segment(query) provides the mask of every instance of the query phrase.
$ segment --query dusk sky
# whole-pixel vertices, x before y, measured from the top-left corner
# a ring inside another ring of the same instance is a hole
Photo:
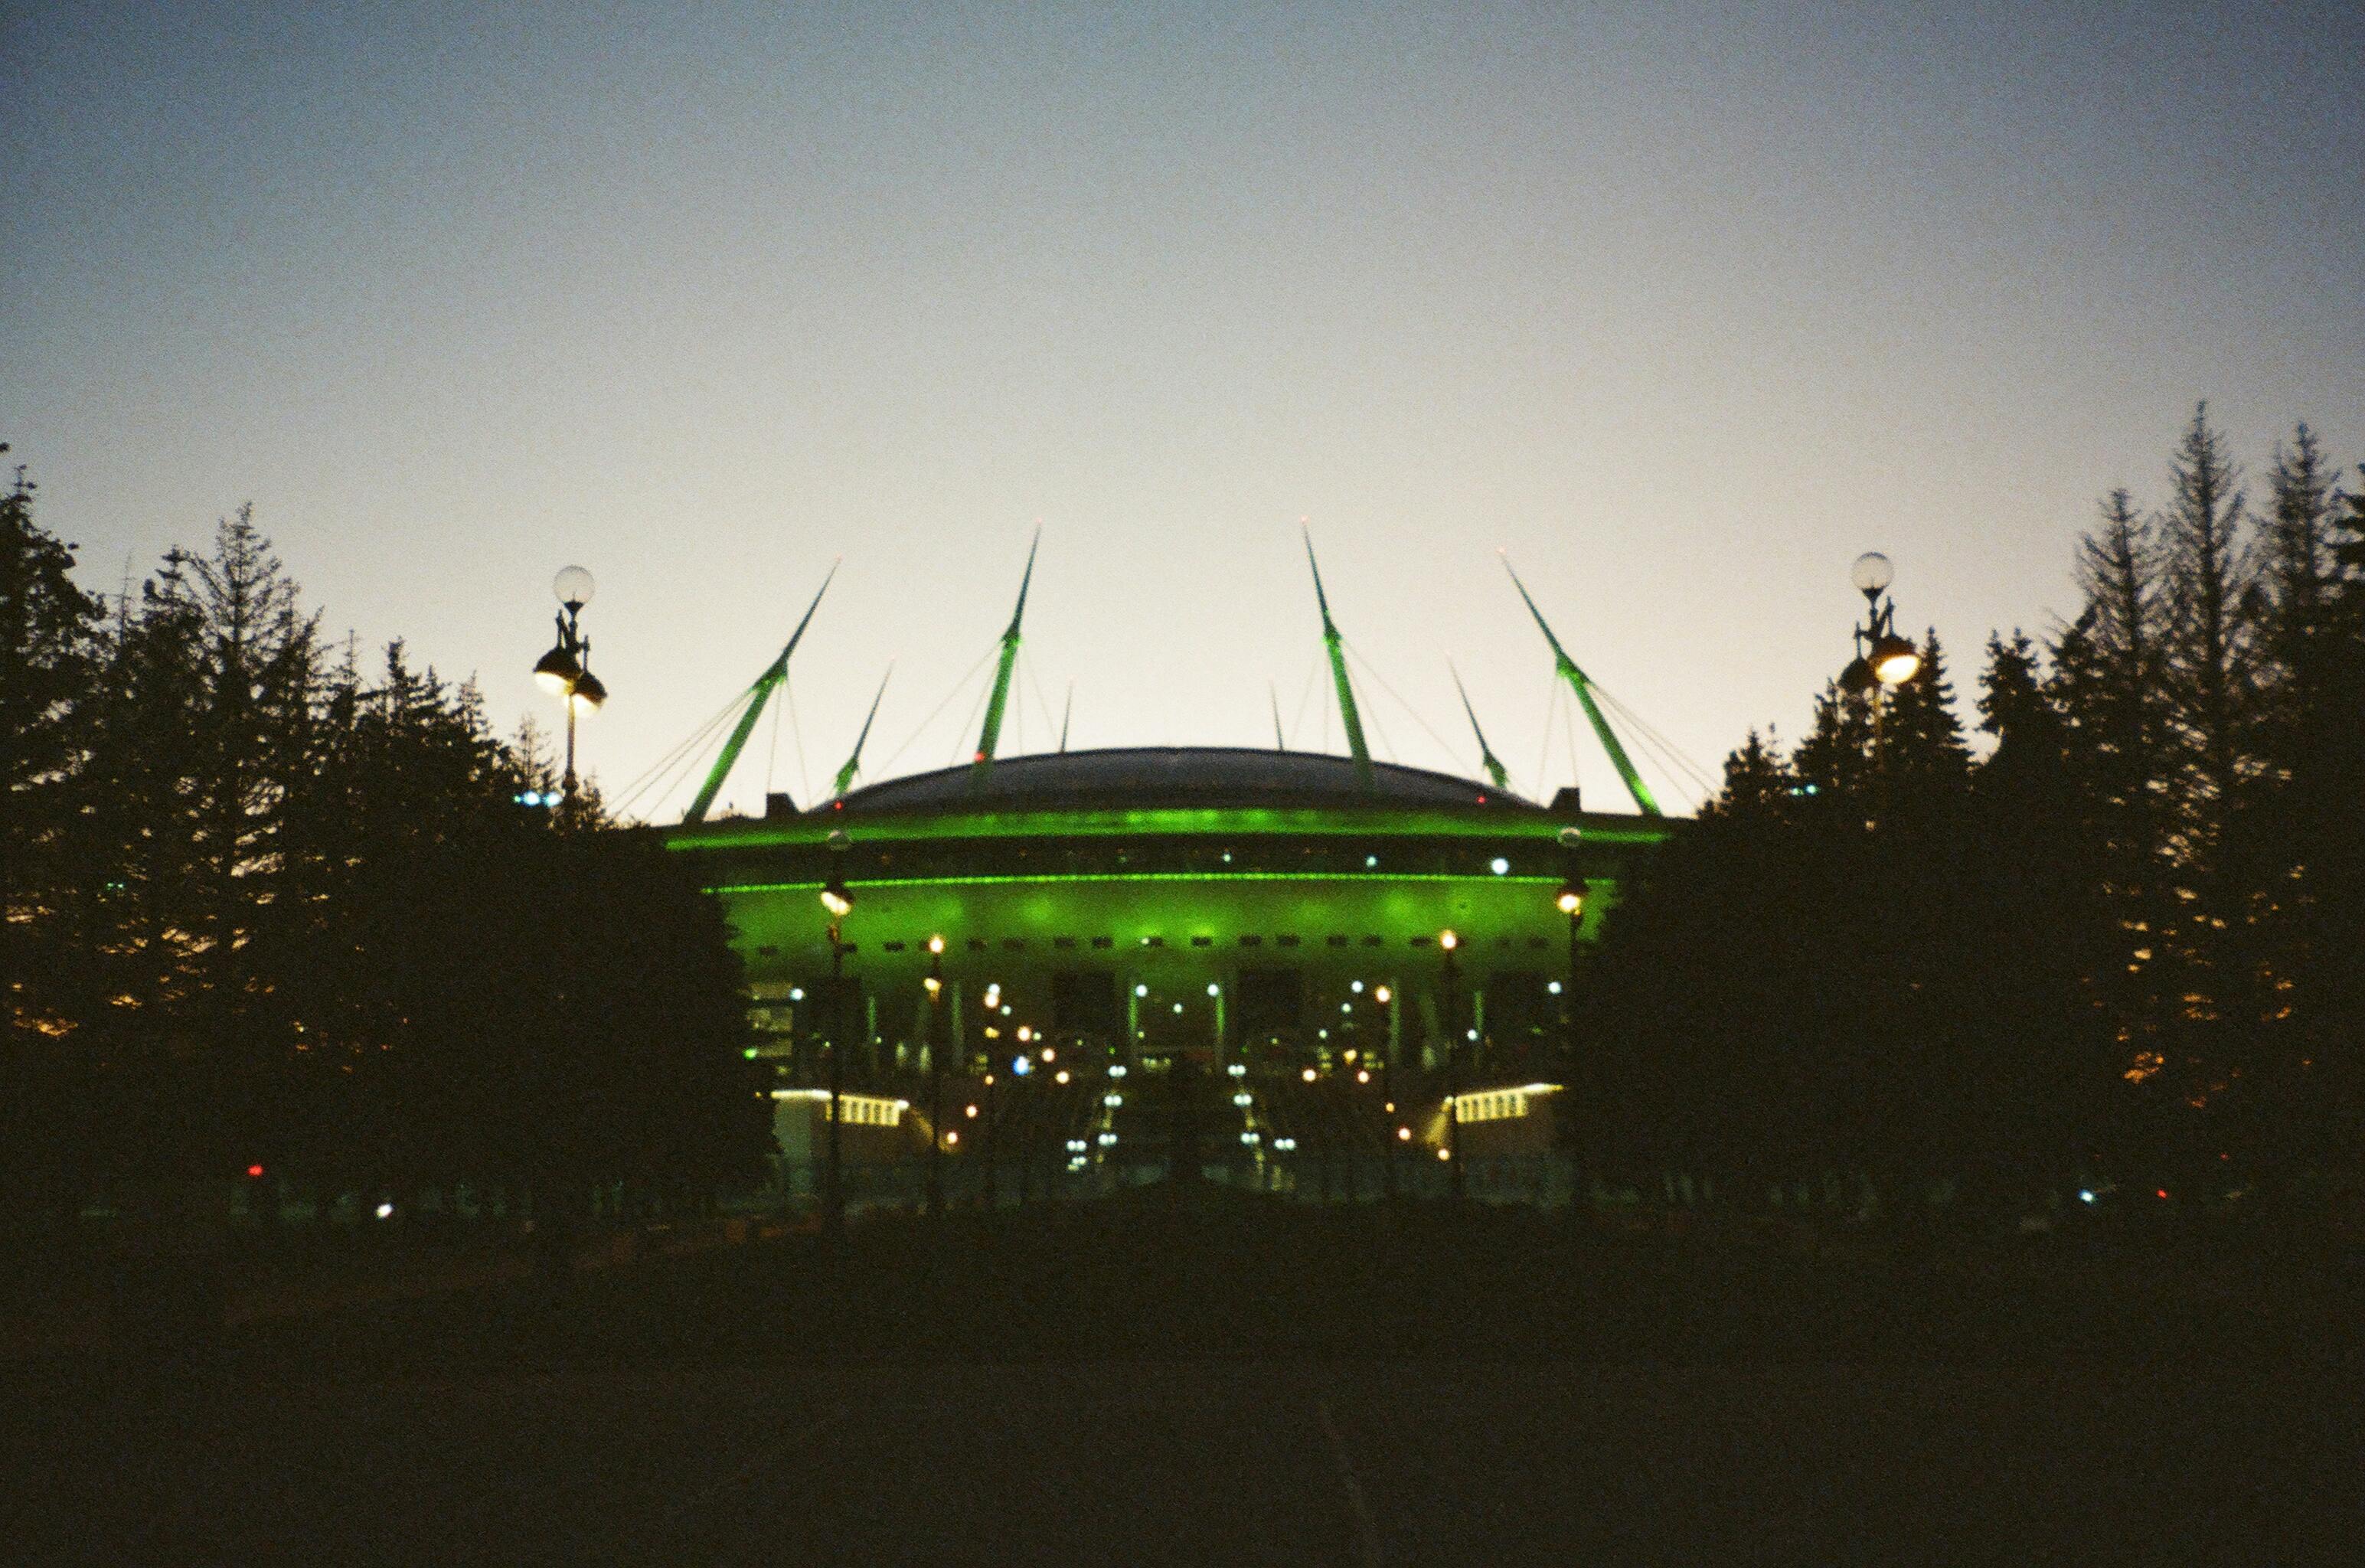
[[[1799,733],[1816,690],[1848,657],[1855,554],[1891,554],[1901,624],[1947,638],[1967,706],[1990,629],[2051,630],[2072,607],[2071,545],[2111,486],[2161,502],[2169,445],[2204,397],[2259,490],[2272,443],[2304,418],[2352,474],[2365,444],[2365,8],[2306,6],[914,8],[15,6],[0,9],[0,434],[40,486],[39,521],[81,546],[85,584],[109,591],[247,500],[335,634],[402,638],[447,676],[476,675],[500,726],[555,714],[527,677],[550,638],[550,576],[580,562],[601,584],[584,622],[612,701],[584,733],[586,767],[613,795],[758,673],[837,554],[846,562],[793,669],[803,767],[784,720],[772,782],[807,802],[844,758],[887,661],[896,668],[868,755],[873,776],[945,766],[962,751],[976,686],[922,724],[1001,632],[1037,521],[1043,535],[1009,751],[1041,748],[1071,681],[1075,745],[1271,744],[1270,680],[1301,745],[1325,745],[1317,628],[1297,529],[1308,518],[1346,637],[1420,717],[1357,669],[1383,756],[1474,773],[1449,656],[1523,793],[1567,783],[1545,652],[1495,557],[1505,547],[1588,672],[1709,769],[1755,723]],[[1625,804],[1589,738],[1575,756],[1589,805]],[[761,738],[723,799],[757,808],[767,765]]]

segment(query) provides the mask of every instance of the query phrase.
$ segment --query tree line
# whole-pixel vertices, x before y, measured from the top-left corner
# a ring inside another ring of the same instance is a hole
[[[749,1063],[738,974],[718,907],[684,878],[651,834],[615,828],[589,790],[554,809],[523,802],[558,791],[550,759],[531,728],[509,741],[495,734],[474,683],[450,684],[394,642],[365,666],[351,639],[334,644],[247,510],[221,521],[207,550],[172,550],[137,589],[103,600],[75,582],[73,547],[41,529],[22,468],[0,506],[0,863],[5,865],[7,1038],[0,1075],[0,1219],[58,1222],[99,1201],[122,1213],[167,1217],[248,1183],[255,1195],[475,1191],[483,1198],[571,1206],[596,1185],[685,1192],[760,1173],[770,1118]]]
[[[2287,1192],[2301,1179],[2353,1176],[2365,1138],[2365,510],[2304,423],[2273,449],[2257,498],[2202,404],[2175,445],[2159,506],[2113,489],[2077,547],[2078,612],[2046,635],[1990,634],[1973,706],[1983,756],[1969,744],[1942,641],[1929,633],[1917,675],[1874,705],[1829,684],[1795,746],[1754,731],[1726,760],[1722,790],[1608,922],[1583,1016],[1588,1079],[1579,1136],[1597,1162],[1642,1175],[1678,1170],[1744,1193],[1925,1192],[1941,1182],[1995,1202],[2096,1185],[2194,1197]]]

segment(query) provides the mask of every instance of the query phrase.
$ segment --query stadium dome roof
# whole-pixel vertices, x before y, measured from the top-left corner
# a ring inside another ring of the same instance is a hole
[[[1322,753],[1216,747],[1154,747],[1100,749],[1002,758],[973,787],[970,765],[894,778],[850,791],[840,805],[825,800],[815,809],[859,813],[985,807],[1081,807],[1314,805],[1452,806],[1542,816],[1544,808],[1485,784],[1435,772],[1373,761],[1369,790],[1360,785],[1352,758]]]

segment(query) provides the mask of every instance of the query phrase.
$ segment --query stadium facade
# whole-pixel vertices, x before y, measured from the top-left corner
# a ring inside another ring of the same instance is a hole
[[[1349,754],[1209,747],[1108,749],[999,757],[996,743],[1026,604],[1023,582],[970,763],[850,790],[860,744],[827,799],[802,810],[776,795],[762,818],[704,816],[794,649],[795,637],[755,685],[689,817],[667,836],[725,906],[766,1056],[781,1069],[783,1099],[812,1096],[833,1047],[845,1082],[867,1092],[865,1125],[898,1125],[920,1081],[939,1069],[956,1075],[956,1101],[1014,1074],[1069,1092],[1059,1152],[1098,1159],[1121,1123],[1101,1107],[1166,1075],[1235,1081],[1224,1101],[1242,1113],[1222,1134],[1256,1142],[1261,1085],[1351,1086],[1403,1099],[1359,1121],[1374,1136],[1439,1140],[1415,1106],[1458,1089],[1467,1121],[1484,1105],[1523,1115],[1564,1065],[1578,953],[1638,866],[1671,833],[1577,669],[1537,614],[1553,655],[1635,800],[1636,813],[1586,812],[1572,789],[1543,804],[1510,793],[1479,732],[1487,781],[1373,761],[1363,748],[1360,714],[1317,572],[1315,583]],[[959,1127],[923,1126],[925,1141]]]

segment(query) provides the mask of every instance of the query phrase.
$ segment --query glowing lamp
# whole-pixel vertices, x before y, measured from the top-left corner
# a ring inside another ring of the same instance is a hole
[[[1440,934],[1439,946],[1446,951],[1451,952],[1458,946],[1459,938],[1456,933],[1450,929]]]
[[[1555,898],[1555,906],[1564,914],[1574,917],[1581,912],[1583,905],[1583,896],[1581,891],[1572,884],[1563,886]]]
[[[577,660],[563,646],[553,646],[533,667],[533,678],[542,689],[554,696],[564,696],[583,673]]]
[[[839,879],[832,879],[819,893],[820,902],[834,919],[841,919],[849,913],[853,905],[844,881]]]
[[[604,685],[595,675],[585,669],[573,685],[568,697],[577,716],[586,716],[602,707],[609,694]]]
[[[1912,679],[1919,670],[1921,660],[1920,653],[1911,643],[1893,633],[1886,633],[1874,642],[1869,657],[1873,673],[1881,683],[1892,687]]]

